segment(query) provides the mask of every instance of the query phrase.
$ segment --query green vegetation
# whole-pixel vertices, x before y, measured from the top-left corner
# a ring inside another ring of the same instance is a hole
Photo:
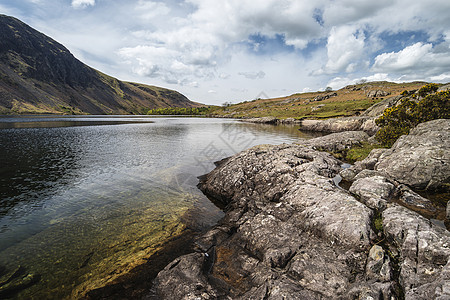
[[[355,162],[356,161],[360,161],[366,158],[372,150],[378,148],[382,148],[382,145],[379,144],[363,143],[361,145],[355,146],[348,150],[345,156],[345,160],[351,163]]]
[[[402,135],[408,134],[410,129],[423,122],[441,118],[450,118],[450,92],[446,91],[440,92],[433,94],[427,94],[437,90],[436,84],[427,84],[418,91],[418,95],[425,95],[423,99],[417,102],[409,97],[406,97],[402,99],[399,105],[386,109],[381,117],[376,120],[376,124],[381,127],[375,137],[383,146],[391,147],[398,138]]]
[[[433,93],[437,91],[439,87],[439,85],[434,83],[431,83],[424,86],[420,89],[419,88],[418,94],[420,97],[424,97],[431,93]]]
[[[150,115],[204,115],[208,113],[210,109],[210,107],[193,107],[185,108],[174,107],[170,108],[163,108],[153,109],[149,110],[147,114]]]
[[[377,232],[382,232],[383,230],[383,225],[382,218],[381,214],[377,216],[374,220],[374,227]]]

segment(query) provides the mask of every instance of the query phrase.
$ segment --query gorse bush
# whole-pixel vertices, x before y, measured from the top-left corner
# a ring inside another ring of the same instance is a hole
[[[420,89],[418,93],[421,94],[426,95],[421,101],[417,102],[408,98],[403,98],[399,105],[386,109],[381,117],[375,121],[377,125],[381,127],[375,137],[381,144],[388,147],[392,146],[397,139],[402,135],[408,134],[411,129],[420,123],[436,119],[446,118],[446,119],[450,117],[450,92],[446,91],[440,92],[433,94],[427,95],[429,93],[437,90],[437,84],[429,84]]]
[[[429,94],[437,91],[439,87],[439,85],[434,83],[430,83],[426,85],[419,89],[418,94],[420,97],[424,97]]]

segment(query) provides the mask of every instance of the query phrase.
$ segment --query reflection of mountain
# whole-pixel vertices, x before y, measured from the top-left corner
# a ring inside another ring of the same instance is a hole
[[[85,151],[83,144],[84,139],[79,136],[76,131],[71,130],[69,136],[67,131],[60,129],[48,129],[42,128],[38,130],[2,130],[0,137],[0,208],[0,216],[6,214],[18,204],[26,205],[31,208],[40,206],[45,197],[52,195],[57,189],[71,181],[77,175],[78,163]]]
[[[195,107],[199,105],[178,92],[158,87],[120,81],[91,68],[78,60],[62,45],[18,20],[4,15],[0,15],[0,113],[80,113],[103,114],[139,114],[146,113],[149,109],[167,107]]]

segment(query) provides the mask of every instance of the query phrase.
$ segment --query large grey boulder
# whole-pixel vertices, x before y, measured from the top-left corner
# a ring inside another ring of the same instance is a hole
[[[204,270],[207,259],[207,255],[200,253],[192,253],[176,259],[167,266],[159,274],[154,284],[156,288],[155,292],[158,298],[167,299],[182,299],[186,300],[207,299],[217,299],[221,294],[208,283],[207,274]]]
[[[370,117],[376,118],[377,117],[383,114],[384,110],[391,107],[395,106],[399,101],[402,97],[403,96],[394,96],[386,99],[377,103],[370,107],[361,114],[361,116]]]
[[[244,119],[242,121],[253,123],[266,124],[275,124],[279,121],[277,118],[273,117],[262,117],[258,118],[254,118]]]
[[[391,295],[390,285],[372,286],[366,279],[367,252],[370,248],[375,235],[371,227],[373,214],[372,210],[335,185],[332,179],[340,169],[340,162],[328,153],[315,151],[309,147],[297,145],[281,145],[277,146],[261,145],[242,152],[224,161],[203,179],[200,188],[210,196],[219,199],[227,205],[226,215],[217,225],[197,241],[198,249],[214,258],[212,267],[205,267],[205,254],[183,257],[160,272],[155,283],[156,293],[166,298],[173,294],[177,283],[190,295],[194,295],[202,299],[211,299],[222,293],[229,295],[234,299],[279,299],[284,296],[288,299],[320,299],[338,296],[350,299],[355,295],[367,293]],[[191,262],[193,265],[190,272],[185,262]],[[198,290],[186,288],[191,285],[198,286]],[[200,279],[191,278],[194,272]],[[186,282],[177,282],[184,277]],[[178,278],[170,282],[171,277]]]
[[[400,271],[400,282],[405,292],[405,299],[450,299],[450,233],[443,228],[435,226],[428,220],[422,217],[416,213],[398,205],[392,205],[383,212],[383,230],[388,242],[390,243],[390,250],[398,256]]]
[[[381,154],[375,167],[375,170],[385,173],[390,177],[415,189],[435,189],[448,187],[450,180],[450,119],[441,119],[422,123],[412,130],[409,135],[405,135],[400,137],[391,148]]]
[[[301,130],[307,131],[328,132],[356,131],[360,130],[366,121],[370,119],[369,117],[343,117],[341,118],[332,118],[324,120],[302,120],[301,125]]]
[[[393,195],[397,187],[384,177],[377,175],[373,175],[375,176],[371,176],[360,178],[354,181],[349,190],[351,192],[358,195],[360,198],[360,200],[368,206],[374,209],[384,209],[386,206],[388,201]]]
[[[438,88],[437,92],[450,91],[450,84],[445,84],[447,85],[444,85]]]
[[[201,183],[201,189],[207,194],[225,202],[227,205],[231,200],[235,200],[237,204],[244,201],[251,205],[263,204],[270,201],[275,202],[279,200],[283,194],[287,192],[290,186],[298,177],[300,173],[309,170],[319,175],[329,177],[333,177],[340,169],[340,162],[331,155],[323,152],[318,152],[310,148],[297,145],[291,145],[284,144],[276,146],[266,145],[259,145],[238,154],[223,162],[221,166],[217,168],[207,175],[207,179]],[[246,201],[249,199],[255,199],[255,201]]]
[[[344,151],[349,149],[354,146],[360,145],[369,139],[368,134],[362,131],[344,131],[346,132],[332,133],[324,136],[298,142],[296,143],[306,146],[311,147],[316,150],[322,151],[333,152],[335,153]]]
[[[379,97],[384,97],[390,95],[391,93],[387,91],[381,90],[371,90],[366,93],[366,96],[370,98]]]

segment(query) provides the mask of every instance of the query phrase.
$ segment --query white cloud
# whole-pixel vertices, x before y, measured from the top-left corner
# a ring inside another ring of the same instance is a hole
[[[391,0],[363,1],[359,0],[345,0],[341,1],[330,1],[324,10],[323,16],[325,23],[329,26],[333,26],[347,24],[377,16],[380,12],[387,7],[393,6],[393,1]]]
[[[449,82],[450,80],[450,73],[443,73],[445,74],[441,74],[436,76],[432,76],[431,79],[434,82]]]
[[[405,74],[418,73],[425,73],[431,75],[437,75],[448,70],[450,67],[450,49],[445,49],[448,51],[443,51],[445,47],[439,52],[435,52],[432,44],[426,43],[418,42],[399,51],[380,54],[376,58],[372,70],[376,72],[403,73]]]
[[[432,48],[432,44],[424,44],[420,42],[413,45],[409,46],[398,52],[393,52],[380,54],[375,58],[375,62],[373,68],[376,72],[378,70],[397,71],[401,71],[413,67],[418,63],[428,54]]]
[[[161,2],[156,2],[143,0],[139,0],[137,5],[134,9],[138,12],[138,16],[142,19],[146,21],[152,20],[156,17],[165,16],[169,14],[171,10],[167,5]]]
[[[238,75],[244,76],[245,78],[250,79],[261,79],[265,77],[266,73],[262,71],[257,71],[259,72],[238,72]]]
[[[78,0],[69,1],[73,6],[62,5],[56,0],[18,0],[0,4],[1,11],[17,17],[61,42],[86,63],[104,72],[123,79],[170,87],[184,93],[193,100],[219,103],[252,99],[262,91],[270,92],[271,96],[299,92],[308,87],[312,90],[351,83],[362,78],[371,78],[383,80],[446,80],[450,66],[450,17],[450,0],[423,1],[395,0],[362,1],[358,0],[259,0],[223,0],[220,5],[210,0],[165,1],[155,0],[113,1]],[[87,14],[80,9],[95,5],[96,9]],[[216,94],[207,93],[215,89]]]
[[[85,8],[89,6],[94,6],[95,4],[95,0],[72,0],[72,7],[76,9],[80,9]]]
[[[328,86],[332,87],[334,89],[339,89],[344,87],[348,85],[352,85],[364,81],[366,82],[379,81],[401,82],[401,79],[397,78],[396,79],[389,77],[389,75],[385,73],[377,73],[372,75],[354,78],[344,77],[336,77],[330,80],[327,85]]]
[[[301,50],[302,49],[306,48],[306,45],[307,47],[309,41],[306,39],[292,38],[294,39],[286,39],[286,44],[289,45],[294,46],[296,48]]]
[[[362,64],[361,58],[363,58],[365,43],[365,36],[362,30],[354,26],[343,26],[339,27],[335,27],[331,28],[327,44],[328,61],[324,67],[315,74],[331,74],[341,72],[345,72],[349,73],[355,71],[356,67]]]

